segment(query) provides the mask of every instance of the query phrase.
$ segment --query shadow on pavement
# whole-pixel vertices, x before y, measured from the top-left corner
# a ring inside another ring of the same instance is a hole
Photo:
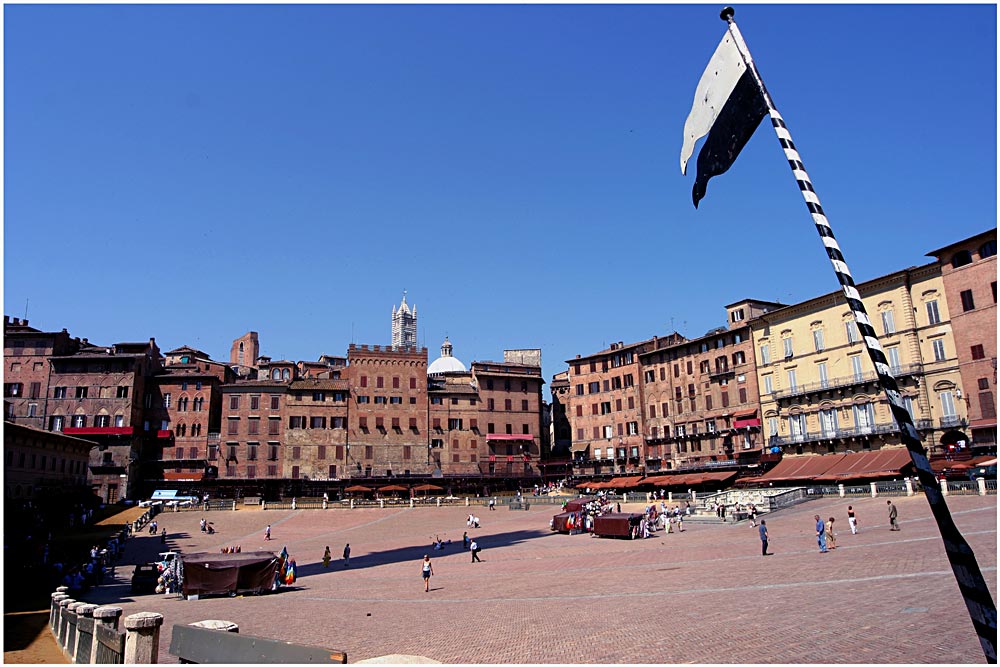
[[[455,554],[462,554],[471,560],[471,551],[463,550],[461,541],[453,541],[450,545],[446,544],[443,550],[434,550],[431,544],[421,545],[368,553],[360,556],[352,556],[349,567],[344,567],[342,559],[335,559],[331,561],[329,568],[324,568],[321,562],[312,562],[298,566],[297,580],[320,574],[362,569],[397,563],[421,561],[424,555],[429,555],[432,559]],[[476,540],[481,548],[481,558],[485,560],[491,550],[524,542],[528,540],[548,537],[559,534],[546,530],[522,530],[510,532],[489,534],[474,534],[469,537]],[[290,556],[299,560],[294,553]]]

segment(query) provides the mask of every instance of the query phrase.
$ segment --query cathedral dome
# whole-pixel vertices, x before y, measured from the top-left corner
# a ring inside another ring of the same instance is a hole
[[[430,375],[457,372],[466,372],[467,369],[463,363],[452,355],[452,346],[447,337],[441,348],[441,356],[429,365],[427,372]]]

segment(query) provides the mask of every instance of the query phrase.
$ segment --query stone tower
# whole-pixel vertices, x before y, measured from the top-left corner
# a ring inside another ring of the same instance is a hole
[[[410,307],[406,301],[406,292],[404,291],[402,301],[398,309],[393,305],[392,318],[392,349],[413,348],[417,347],[417,313],[416,306]]]

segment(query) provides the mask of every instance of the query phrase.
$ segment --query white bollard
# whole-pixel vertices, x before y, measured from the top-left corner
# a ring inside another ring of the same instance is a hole
[[[293,497],[292,501],[292,505],[291,509],[294,510],[296,510],[296,498]]]
[[[380,507],[384,509],[384,499],[380,499],[382,498],[379,499]]]
[[[838,486],[839,496],[842,498],[846,497],[845,496],[845,489],[844,484],[839,484]]]
[[[875,497],[877,496],[877,492],[876,483],[871,481],[870,486],[870,491],[871,497]]]
[[[905,484],[907,496],[913,496],[915,492],[914,491],[912,479],[908,478],[905,480]]]
[[[237,504],[235,498],[232,502],[232,511],[236,511],[237,509]]]
[[[409,507],[412,508],[414,507],[414,499],[411,497],[409,501]]]
[[[323,500],[322,507],[324,510],[328,509],[328,501],[325,497]]]
[[[92,614],[95,621],[95,636],[96,634],[96,624],[100,624],[114,630],[118,629],[118,620],[123,612],[122,608],[113,606],[100,606],[95,609]],[[88,664],[97,664],[97,653],[98,643],[95,639],[92,643],[90,659]]]
[[[978,488],[979,495],[984,496],[986,495],[986,490],[985,479],[981,477],[977,477],[976,480]]]
[[[441,506],[441,502],[440,498],[438,498],[436,499],[437,507],[439,507]]]
[[[943,479],[941,480],[940,481],[940,486],[941,492],[943,496],[947,496],[948,494],[947,480]]]
[[[351,499],[350,500],[350,507],[352,510],[355,506],[355,503],[353,498]]]
[[[72,649],[71,655],[75,662],[80,663],[83,661],[77,659],[79,648],[80,635],[79,626],[81,619],[86,618],[92,618],[93,611],[99,606],[97,605],[84,603],[78,606],[76,610],[78,618],[77,621],[78,625],[74,645]]]

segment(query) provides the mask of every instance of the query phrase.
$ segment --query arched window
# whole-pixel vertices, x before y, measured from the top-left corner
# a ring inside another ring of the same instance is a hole
[[[281,373],[280,369],[276,368],[272,370],[272,372],[271,376],[273,380],[277,380],[281,379]]]
[[[281,375],[282,380],[286,380],[290,378],[290,372],[288,368],[282,370]]]
[[[238,349],[238,364],[243,366],[244,358],[244,342],[240,341]]]
[[[995,256],[997,251],[997,245],[995,240],[985,242],[980,248],[979,251],[980,258],[985,258]]]
[[[952,258],[952,267],[957,268],[972,263],[973,259],[970,251],[964,250],[956,253]]]

